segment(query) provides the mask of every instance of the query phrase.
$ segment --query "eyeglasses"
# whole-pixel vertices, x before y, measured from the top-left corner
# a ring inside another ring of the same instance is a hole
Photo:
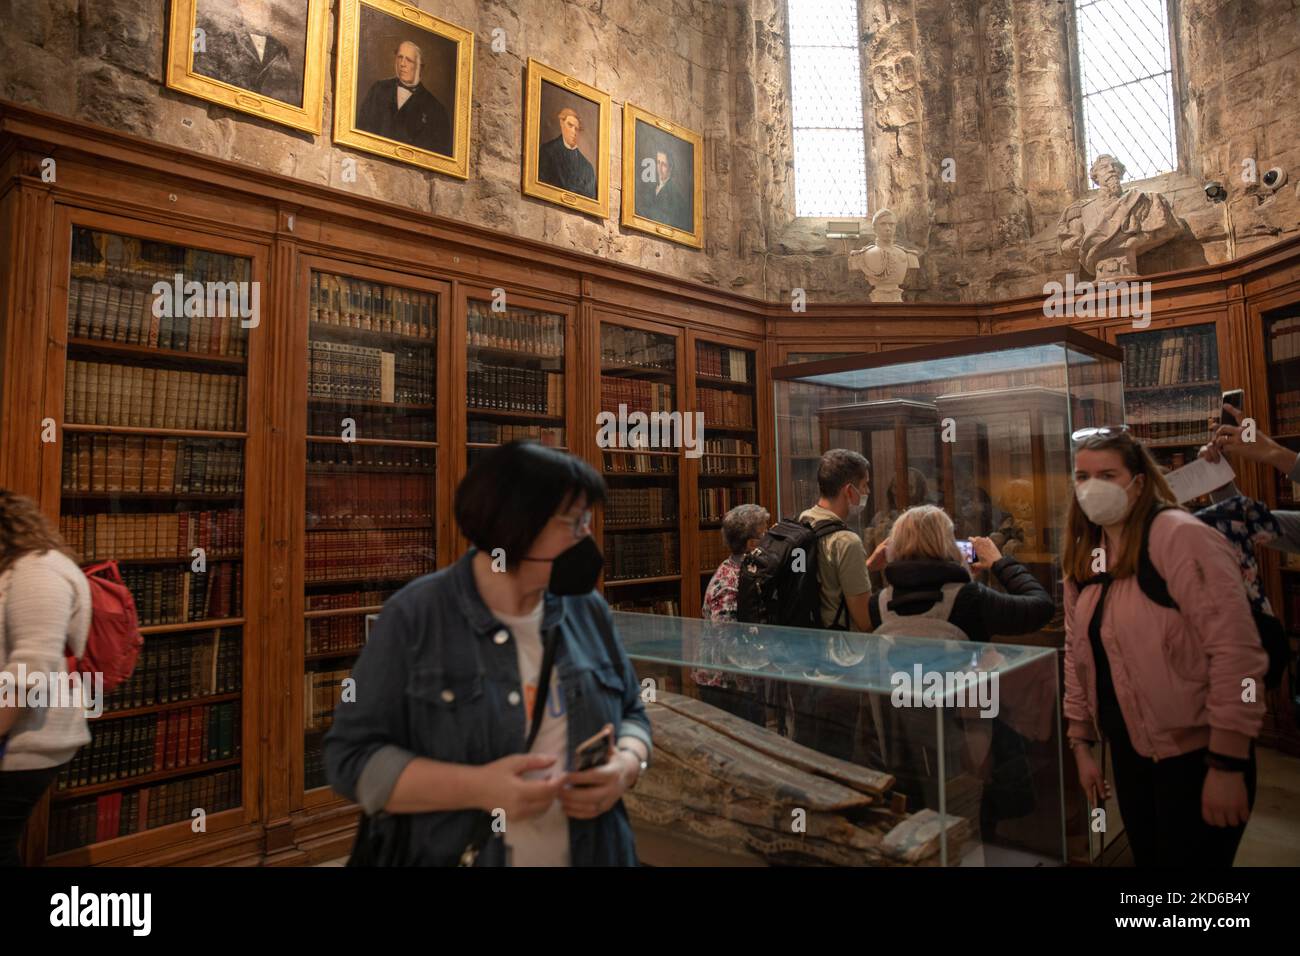
[[[1108,437],[1128,433],[1129,429],[1126,424],[1109,426],[1091,427],[1075,430],[1071,435],[1072,442],[1080,443],[1094,437]]]
[[[564,523],[571,527],[574,538],[580,540],[590,529],[592,521],[592,510],[584,510],[576,519],[561,518]]]

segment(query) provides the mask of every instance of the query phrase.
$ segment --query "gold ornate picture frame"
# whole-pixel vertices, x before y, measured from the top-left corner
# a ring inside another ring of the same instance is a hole
[[[549,201],[565,208],[604,218],[609,217],[610,175],[610,136],[612,104],[610,95],[529,57],[527,64],[525,123],[522,190],[525,195]]]
[[[624,103],[623,115],[621,225],[699,249],[703,248],[704,174],[703,137],[700,133],[669,121],[630,103]]]
[[[399,0],[339,0],[339,34],[334,103],[334,142],[460,178],[468,179],[473,81],[474,33]]]
[[[327,36],[329,0],[297,0],[293,3],[264,0],[171,0],[165,77],[169,88],[313,134],[321,133],[325,74],[329,47]]]

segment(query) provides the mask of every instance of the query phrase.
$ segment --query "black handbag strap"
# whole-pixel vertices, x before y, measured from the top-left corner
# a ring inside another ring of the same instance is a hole
[[[559,629],[551,629],[543,635],[543,657],[538,681],[538,689],[531,716],[531,721],[524,752],[529,753],[539,732],[545,710],[550,684],[550,680],[559,641]],[[471,837],[460,857],[458,866],[473,866],[477,857],[492,835],[492,817],[484,812],[479,818]]]

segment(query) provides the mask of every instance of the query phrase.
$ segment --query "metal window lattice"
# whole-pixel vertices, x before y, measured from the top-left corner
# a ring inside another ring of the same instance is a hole
[[[867,212],[864,130],[856,0],[788,0],[795,178],[796,215],[863,217]]]
[[[1170,41],[1167,0],[1075,0],[1077,42],[1088,167],[1098,155],[1110,154],[1121,160],[1127,169],[1127,178],[1142,179],[1177,169],[1177,158]]]

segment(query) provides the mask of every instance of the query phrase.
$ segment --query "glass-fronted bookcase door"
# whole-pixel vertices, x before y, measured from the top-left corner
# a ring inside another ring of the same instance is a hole
[[[673,615],[691,612],[683,606],[683,579],[692,569],[684,565],[684,535],[696,533],[686,526],[681,502],[686,494],[695,492],[684,484],[681,447],[665,447],[663,429],[637,428],[643,415],[648,423],[656,413],[685,413],[681,379],[683,339],[680,330],[629,317],[597,312],[595,332],[599,377],[594,399],[595,412],[609,425],[603,436],[598,430],[595,454],[608,489],[607,503],[596,512],[594,530],[606,558],[601,587],[610,606],[617,610]]]
[[[46,405],[58,426],[42,457],[41,503],[82,565],[114,560],[135,600],[145,643],[132,676],[103,699],[101,714],[89,720],[92,739],[58,777],[28,830],[27,861],[84,866],[196,839],[256,821],[259,777],[256,696],[248,692],[250,651],[261,640],[248,609],[259,602],[262,584],[244,571],[263,559],[247,528],[259,526],[263,504],[248,480],[265,457],[265,436],[249,425],[266,348],[263,248],[253,244],[88,212],[60,209],[56,215],[56,270],[51,299]]]
[[[386,599],[407,583],[448,563],[449,516],[438,508],[447,499],[445,453],[450,411],[440,388],[448,379],[446,349],[451,297],[445,283],[369,267],[308,257],[303,260],[299,296],[307,311],[301,330],[294,433],[301,435],[303,506],[295,537],[301,541],[297,599],[291,614],[301,631],[293,650],[298,678],[293,689],[293,712],[301,729],[301,749],[291,749],[290,785],[303,795],[293,810],[340,800],[329,788],[321,746],[356,660],[366,643],[366,616],[376,614]]]

